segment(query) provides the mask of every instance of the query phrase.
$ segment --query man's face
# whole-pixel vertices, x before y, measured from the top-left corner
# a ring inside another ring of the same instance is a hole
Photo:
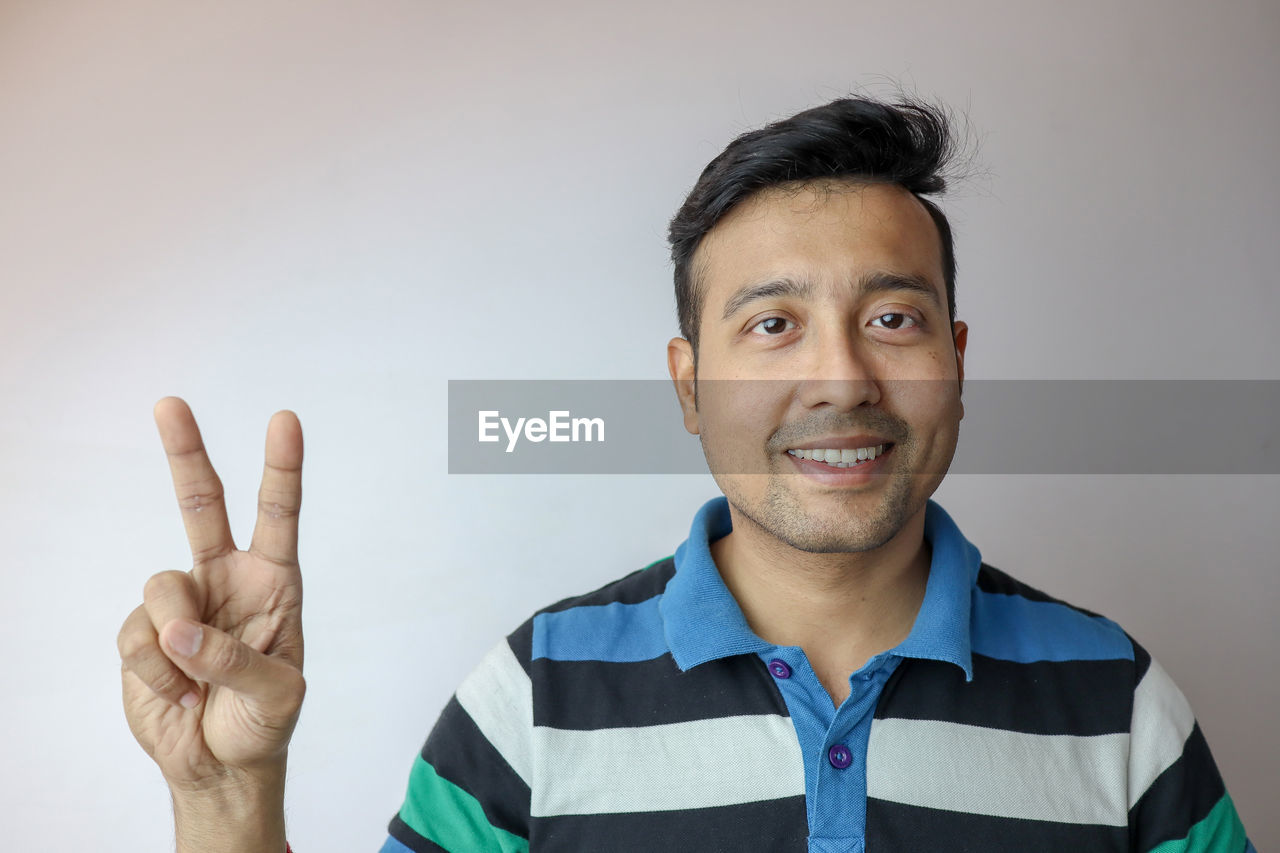
[[[735,527],[743,518],[791,546],[808,552],[859,552],[883,546],[919,513],[942,480],[954,454],[963,407],[960,398],[967,325],[949,322],[938,232],[923,204],[897,185],[844,183],[765,190],[736,207],[707,234],[694,257],[703,287],[695,408],[691,348],[680,338],[669,345],[669,365],[684,407],[686,428],[700,436],[711,472],[734,509]],[[816,451],[854,450],[867,446],[885,445],[884,456],[847,467]]]

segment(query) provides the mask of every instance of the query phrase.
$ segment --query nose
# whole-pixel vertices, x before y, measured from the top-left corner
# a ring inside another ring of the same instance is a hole
[[[814,408],[826,405],[841,411],[850,411],[861,405],[875,405],[879,403],[882,391],[875,363],[856,336],[845,330],[832,327],[820,333],[802,367],[803,374],[798,393],[799,399],[806,408]]]

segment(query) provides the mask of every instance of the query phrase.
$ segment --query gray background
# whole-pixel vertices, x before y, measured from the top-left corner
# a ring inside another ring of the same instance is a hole
[[[175,3],[164,0],[0,0],[0,534],[4,544],[0,612],[0,729],[6,733],[0,811],[10,849],[162,850],[171,841],[168,804],[160,775],[131,740],[119,706],[115,633],[153,571],[190,566],[150,408],[170,392],[191,401],[228,491],[234,532],[248,541],[266,418],[279,407],[298,411],[308,440],[301,553],[306,577],[309,693],[290,762],[289,833],[299,851],[377,850],[422,740],[455,685],[491,644],[540,605],[600,584],[674,550],[699,504],[717,493],[709,476],[448,476],[445,436],[447,379],[661,379],[674,319],[664,225],[701,168],[735,133],[889,76],[969,112],[983,167],[944,202],[958,235],[959,315],[969,323],[968,376],[997,379],[1278,379],[1279,139],[1280,10],[1269,2],[795,2],[477,4],[335,0]],[[1280,848],[1277,708],[1280,649],[1280,478],[1269,476],[962,475],[949,478],[937,495],[990,562],[1052,593],[1115,618],[1156,654],[1189,696],[1256,845]],[[1224,413],[1201,411],[1207,446]]]

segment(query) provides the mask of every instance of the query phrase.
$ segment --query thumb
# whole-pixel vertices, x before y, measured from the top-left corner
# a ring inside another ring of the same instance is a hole
[[[300,707],[305,686],[302,674],[298,669],[280,659],[267,656],[228,634],[211,626],[184,619],[173,619],[164,625],[160,633],[162,651],[184,672],[193,679],[228,688],[264,710],[271,710],[283,716],[290,716]]]

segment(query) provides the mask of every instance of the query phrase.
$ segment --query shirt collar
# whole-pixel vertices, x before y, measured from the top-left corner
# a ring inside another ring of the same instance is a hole
[[[728,500],[722,496],[706,502],[694,518],[688,539],[675,550],[676,574],[668,583],[659,605],[668,646],[682,671],[713,659],[768,650],[774,647],[752,632],[738,604],[722,580],[710,553],[710,543],[732,531]],[[924,599],[909,636],[890,652],[900,656],[951,662],[965,671],[966,680],[972,680],[970,632],[971,591],[981,563],[981,553],[961,533],[955,523],[940,505],[929,499],[926,509],[923,537],[932,545],[932,559]]]

